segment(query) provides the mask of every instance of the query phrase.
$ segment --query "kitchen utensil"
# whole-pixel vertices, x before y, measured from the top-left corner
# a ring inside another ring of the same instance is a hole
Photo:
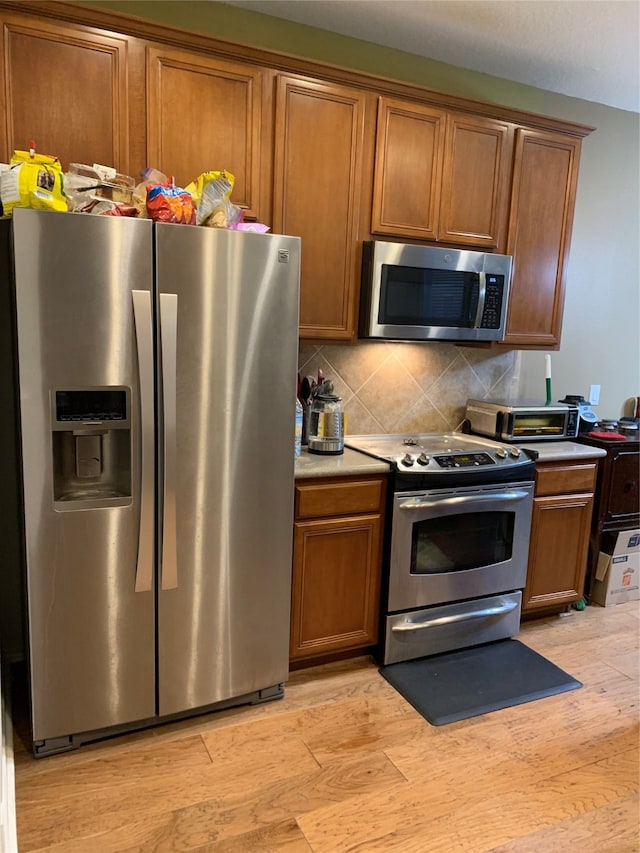
[[[302,403],[308,406],[311,405],[314,390],[316,387],[316,383],[314,378],[310,376],[306,376],[302,378],[300,396]]]

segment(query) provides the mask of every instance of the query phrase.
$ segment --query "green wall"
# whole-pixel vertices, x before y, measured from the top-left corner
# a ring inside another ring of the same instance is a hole
[[[547,103],[545,91],[389,48],[308,26],[249,11],[222,3],[197,0],[91,0],[84,5],[97,6],[211,36],[309,58],[413,83],[449,93],[485,100],[544,114],[555,114]]]

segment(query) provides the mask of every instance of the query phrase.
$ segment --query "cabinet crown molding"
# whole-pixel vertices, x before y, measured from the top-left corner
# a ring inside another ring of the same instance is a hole
[[[583,138],[594,131],[594,127],[496,104],[445,93],[418,85],[291,54],[262,48],[158,23],[135,16],[61,0],[0,0],[0,9],[47,19],[110,30],[115,33],[152,40],[178,47],[185,47],[213,55],[269,67],[276,71],[305,74],[332,82],[344,83],[383,95],[397,96],[414,100],[418,103],[450,109],[566,134],[578,138]]]

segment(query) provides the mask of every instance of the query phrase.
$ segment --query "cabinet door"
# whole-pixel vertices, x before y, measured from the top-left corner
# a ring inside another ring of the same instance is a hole
[[[0,123],[0,160],[7,162],[14,149],[28,150],[30,139],[35,140],[38,152],[57,156],[66,170],[70,162],[105,164],[125,173],[129,171],[128,93],[127,82],[128,38],[77,26],[57,24],[3,13],[3,40],[2,87],[6,100]]]
[[[527,580],[523,601],[523,612],[570,603],[579,600],[582,596],[587,563],[590,524],[593,502],[593,494],[576,494],[534,499]]]
[[[441,110],[382,97],[378,101],[378,118],[375,155],[373,203],[371,230],[374,233],[428,240],[436,240],[441,193],[443,150],[447,115]]]
[[[362,92],[338,85],[320,83],[302,78],[282,76],[277,83],[274,183],[274,231],[302,237],[300,312],[300,338],[349,340],[355,337],[355,312],[358,293],[361,254],[358,237],[362,173],[364,119],[366,98]]]
[[[447,118],[447,128],[444,158],[441,205],[437,239],[458,244],[494,248],[503,242],[503,233],[506,222],[508,182],[514,134],[508,124],[478,117],[450,114]]]
[[[380,580],[382,526],[379,513],[334,519],[296,522],[294,529],[294,550],[290,656],[292,660],[372,645],[377,642]]]
[[[637,527],[639,509],[640,453],[636,450],[621,450],[615,449],[610,452],[609,458],[606,463],[608,469],[601,500],[605,501],[606,511],[603,517],[603,523],[611,528],[626,529]]]
[[[263,216],[260,194],[261,171],[269,161],[268,155],[263,157],[263,110],[268,93],[265,81],[266,72],[256,67],[166,47],[147,47],[148,96],[147,101],[148,129],[148,162],[176,180],[183,187],[204,171],[224,169],[234,174],[235,182],[231,197],[233,203],[245,209],[247,219]]]
[[[505,343],[512,345],[558,348],[560,343],[566,269],[568,261],[577,179],[580,140],[538,131],[519,129],[516,133],[514,169],[507,250],[513,257],[513,270],[506,327]]]

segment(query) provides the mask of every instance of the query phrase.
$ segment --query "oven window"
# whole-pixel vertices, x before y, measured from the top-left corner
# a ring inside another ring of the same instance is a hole
[[[413,524],[411,566],[411,574],[430,574],[462,571],[496,564],[510,559],[512,555],[515,518],[515,513],[504,511],[470,513],[420,521]]]
[[[527,414],[519,413],[514,417],[513,432],[514,437],[525,437],[529,435],[564,435],[565,429],[565,420],[566,416],[564,412],[558,413],[545,413],[541,414],[533,413]]]

